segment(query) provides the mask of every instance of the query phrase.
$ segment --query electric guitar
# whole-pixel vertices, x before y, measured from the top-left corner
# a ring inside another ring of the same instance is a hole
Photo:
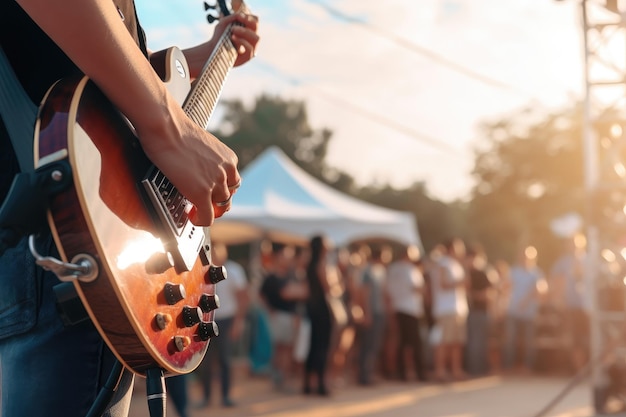
[[[211,265],[209,232],[193,225],[187,216],[191,204],[146,157],[129,123],[87,77],[62,79],[49,90],[41,105],[35,131],[35,160],[38,167],[65,160],[71,169],[72,185],[50,198],[48,221],[65,269],[71,272],[57,274],[62,280],[72,280],[89,316],[108,345],[122,363],[133,372],[142,375],[150,368],[160,368],[170,374],[188,373],[198,366],[205,354],[210,339],[219,333],[212,316],[219,303],[213,286],[227,275],[223,267]],[[238,56],[230,38],[232,27],[227,28],[201,74],[192,85],[184,56],[178,48],[171,48],[161,55],[162,71],[157,71],[193,121],[206,128],[228,72]],[[247,11],[241,0],[229,6],[225,0],[218,0],[220,11],[224,16],[236,11]],[[63,176],[62,171],[52,175]]]

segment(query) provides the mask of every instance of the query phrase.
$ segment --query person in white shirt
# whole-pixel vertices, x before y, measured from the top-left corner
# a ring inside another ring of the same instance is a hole
[[[387,272],[387,290],[392,310],[398,331],[398,340],[396,358],[396,370],[401,380],[407,380],[405,354],[408,349],[412,353],[416,376],[419,381],[426,381],[426,373],[424,367],[422,341],[420,332],[424,313],[423,299],[424,283],[424,278],[416,263],[419,259],[420,255],[419,249],[414,246],[403,246],[396,255],[396,260],[389,265]]]
[[[239,264],[229,259],[227,247],[220,243],[212,242],[212,262],[216,265],[223,265],[226,269],[228,278],[215,286],[215,292],[219,299],[219,309],[215,310],[215,321],[219,324],[220,336],[212,339],[205,358],[197,370],[202,387],[203,401],[196,407],[201,408],[208,406],[210,401],[213,363],[216,358],[219,364],[222,401],[222,406],[231,407],[235,405],[230,396],[230,390],[232,377],[231,370],[232,342],[238,341],[241,336],[244,326],[249,303],[248,284],[247,278],[244,268]]]
[[[450,371],[453,378],[459,380],[465,377],[462,361],[463,348],[466,342],[466,330],[468,311],[465,271],[460,261],[465,255],[465,245],[462,240],[455,238],[446,242],[445,247],[446,251],[439,260],[433,272],[432,280],[433,292],[433,314],[435,318],[434,337],[430,336],[435,347],[434,356],[435,378],[441,381],[447,379],[446,364],[450,363]]]
[[[585,269],[587,265],[586,240],[583,235],[577,235],[572,238],[564,240],[563,254],[556,261],[551,270],[551,288],[554,287],[554,299],[559,301],[555,303],[563,318],[564,329],[568,340],[572,366],[575,371],[581,370],[588,360],[589,356],[590,327],[589,314],[589,291]]]
[[[385,290],[386,270],[385,260],[388,252],[388,247],[375,246],[371,250],[371,256],[363,270],[360,282],[360,297],[364,314],[357,330],[358,345],[359,349],[357,360],[357,381],[359,385],[370,385],[374,383],[374,377],[376,366],[383,344],[386,328],[388,301]]]
[[[520,373],[528,373],[533,369],[535,356],[535,320],[537,316],[541,294],[547,285],[543,271],[537,264],[537,258],[538,254],[536,248],[529,245],[519,252],[517,263],[510,269],[510,294],[505,325],[505,368],[510,369],[519,368]],[[523,346],[524,352],[523,362],[517,367],[518,357],[517,352],[519,346]]]

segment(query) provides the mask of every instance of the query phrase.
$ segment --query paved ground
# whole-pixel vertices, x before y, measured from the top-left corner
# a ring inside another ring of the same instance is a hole
[[[217,404],[202,410],[191,409],[190,417],[210,416],[231,417],[361,417],[383,416],[388,417],[536,417],[552,399],[560,393],[567,383],[567,379],[535,376],[523,377],[488,377],[447,384],[426,384],[383,382],[373,387],[347,386],[335,391],[333,397],[325,398],[279,393],[272,390],[267,380],[261,378],[257,379],[239,375],[235,383],[233,398],[238,404],[237,408],[226,409]],[[588,384],[584,383],[574,388],[559,404],[543,417],[591,417],[595,415],[591,406],[591,391]],[[139,380],[135,389],[130,417],[148,417],[143,380]],[[199,388],[193,380],[190,386],[190,395],[193,402],[199,399]],[[168,404],[167,417],[178,417],[172,406]]]

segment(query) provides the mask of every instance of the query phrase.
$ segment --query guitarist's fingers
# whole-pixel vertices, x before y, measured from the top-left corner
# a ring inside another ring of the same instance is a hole
[[[215,212],[213,206],[213,204],[209,201],[207,205],[199,206],[193,206],[189,214],[189,218],[194,225],[204,227],[211,226],[214,221],[215,217]]]
[[[215,209],[215,218],[218,218],[222,216],[231,209],[233,202],[233,198],[241,184],[241,179],[239,179],[238,182],[233,185],[228,187],[229,193],[230,191],[230,196],[227,200],[220,203],[215,204],[214,211]]]
[[[230,199],[226,201],[219,204],[214,204],[214,208],[215,218],[219,218],[221,217],[232,208],[232,198],[230,198]]]
[[[255,49],[252,45],[248,40],[243,38],[239,38],[233,35],[233,42],[237,48],[238,56],[235,62],[235,66],[240,65],[249,61],[255,56]]]
[[[245,42],[246,49],[254,51],[261,37],[255,32],[246,29],[241,27],[233,27],[231,35],[231,39],[236,47],[239,49],[240,45]]]
[[[215,218],[221,217],[225,213],[229,210],[232,204],[232,194],[226,181],[222,185],[216,186],[213,191],[211,199],[212,199],[212,205],[214,212]]]
[[[258,16],[251,14],[239,13],[235,13],[235,14],[222,18],[224,24],[228,24],[232,23],[236,21],[242,25],[241,29],[247,29],[256,32],[258,28],[258,24],[259,20]],[[235,26],[234,28],[239,26]],[[222,21],[219,22],[222,23]]]
[[[231,39],[238,52],[239,55],[234,65],[238,66],[248,61],[254,57],[256,48],[260,38],[257,32],[258,24],[258,17],[251,15],[238,15],[236,20],[241,22],[244,26],[233,26],[232,29]]]

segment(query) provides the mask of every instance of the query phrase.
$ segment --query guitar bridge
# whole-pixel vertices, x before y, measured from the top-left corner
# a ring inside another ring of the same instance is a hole
[[[153,166],[141,182],[153,209],[153,213],[160,226],[161,232],[160,238],[166,249],[172,256],[175,269],[180,272],[192,270],[204,241],[203,229],[195,226],[188,218],[189,211],[192,205],[165,176],[162,172]]]

